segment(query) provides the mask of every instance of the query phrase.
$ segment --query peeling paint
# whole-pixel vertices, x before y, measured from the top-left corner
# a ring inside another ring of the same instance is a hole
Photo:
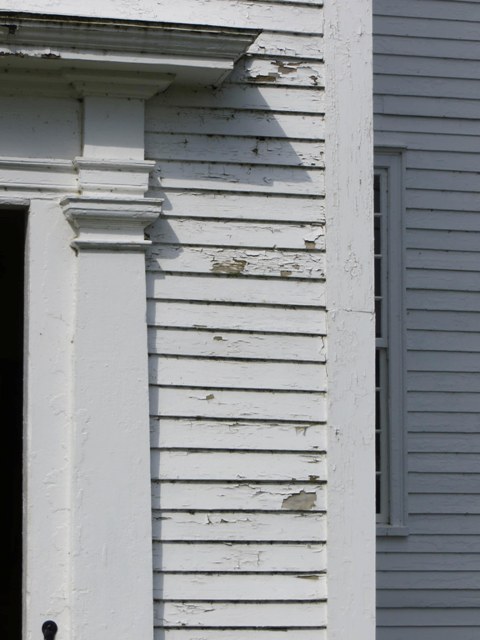
[[[258,75],[253,77],[253,78],[256,82],[275,83],[276,80],[280,77],[278,73],[272,72],[266,75]]]
[[[282,503],[282,508],[292,510],[310,510],[315,506],[316,502],[316,492],[306,492],[302,490],[300,492],[292,494],[284,499]]]
[[[292,271],[286,270],[281,270],[280,273],[281,277],[288,277],[292,275]]]
[[[238,275],[242,273],[247,265],[247,261],[235,258],[222,262],[218,262],[214,260],[212,263],[212,273],[219,273],[233,275]]]
[[[285,74],[287,75],[296,72],[298,68],[301,64],[301,62],[276,62],[276,65],[278,69],[279,73]]]

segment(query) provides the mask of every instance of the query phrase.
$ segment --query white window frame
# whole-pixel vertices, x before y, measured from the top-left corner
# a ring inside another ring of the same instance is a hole
[[[382,512],[377,518],[377,535],[386,536],[400,536],[408,534],[407,521],[407,462],[406,431],[405,336],[404,277],[405,272],[404,251],[404,152],[400,149],[380,148],[375,150],[374,165],[374,173],[381,176],[381,208],[385,213],[386,228],[383,239],[386,256],[382,284],[384,299],[384,307],[386,335],[382,343],[387,353],[386,398],[386,424],[382,425],[387,431],[381,453],[384,459],[383,466],[385,477],[382,488],[385,496],[382,500]]]

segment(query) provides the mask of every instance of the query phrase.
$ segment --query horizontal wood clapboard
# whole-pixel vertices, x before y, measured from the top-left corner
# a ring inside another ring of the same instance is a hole
[[[206,14],[200,18],[194,7],[183,1],[167,10],[166,20],[173,19],[183,8],[191,21],[263,28],[260,36],[222,87],[174,87],[148,102],[146,113],[146,155],[156,162],[150,193],[164,198],[163,215],[147,232],[153,243],[147,254],[148,324],[150,385],[152,505],[155,615],[155,640],[279,640],[287,636],[299,640],[326,640],[327,600],[326,361],[324,161],[325,99],[323,72],[322,3],[318,0],[270,0],[261,3],[242,0],[216,0],[202,5]]]

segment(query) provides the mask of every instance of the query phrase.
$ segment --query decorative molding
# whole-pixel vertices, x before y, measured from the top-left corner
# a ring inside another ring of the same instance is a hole
[[[169,74],[181,83],[205,84],[218,85],[232,69],[237,59],[243,55],[259,34],[259,30],[207,27],[145,22],[137,22],[108,19],[51,16],[5,12],[0,12],[0,53],[3,71],[8,70],[9,81],[2,91],[9,90],[8,86],[24,73],[26,68],[47,72],[50,76],[56,92],[63,86],[59,81],[59,72],[63,69],[85,71],[94,68],[111,72],[123,70],[131,77],[133,73]],[[166,89],[164,76],[159,81],[156,92]],[[66,82],[63,91],[71,91]],[[144,79],[137,78],[140,85]]]
[[[125,195],[142,197],[148,188],[149,174],[155,166],[155,161],[131,161],[133,162],[98,159],[93,159],[82,157],[74,158],[73,164],[78,173],[79,189],[85,196],[90,192],[116,192]]]
[[[62,199],[61,204],[65,216],[77,233],[77,237],[72,241],[71,246],[78,251],[84,250],[91,251],[143,251],[152,243],[144,238],[144,229],[156,220],[161,212],[162,199],[89,197],[84,196],[72,197],[68,196]]]
[[[146,72],[139,74],[139,72],[128,72],[116,70],[70,69],[63,72],[63,75],[79,96],[93,96],[141,99],[147,99],[158,93],[167,90],[174,78],[174,74],[165,74]]]
[[[20,191],[41,192],[68,192],[77,191],[77,180],[71,160],[64,160],[40,158],[0,157],[0,188]]]

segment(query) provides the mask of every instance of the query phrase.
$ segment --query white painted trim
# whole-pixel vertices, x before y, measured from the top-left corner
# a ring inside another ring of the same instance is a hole
[[[23,594],[23,638],[35,640],[40,636],[42,623],[50,618],[56,621],[63,636],[69,636],[71,591],[69,584],[70,551],[71,413],[70,397],[74,298],[74,254],[69,245],[71,230],[62,213],[54,194],[37,194],[29,203],[26,245],[25,306],[24,455]],[[12,204],[18,202],[14,196]]]
[[[145,262],[142,252],[149,243],[144,238],[144,228],[158,217],[162,201],[120,198],[66,197],[61,203],[66,217],[79,234],[72,244],[77,251],[75,287],[76,295],[75,322],[73,336],[72,398],[73,406],[71,478],[71,637],[88,637],[100,634],[104,640],[138,636],[147,639],[153,637],[152,548],[150,478],[149,423]]]
[[[325,5],[326,135],[325,163],[326,195],[325,209],[327,214],[326,228],[328,356],[327,360],[328,392],[328,530],[327,544],[328,564],[328,640],[372,640],[375,636],[375,477],[374,450],[374,363],[373,226],[373,142],[371,1],[367,0],[346,3],[341,0],[332,0]]]
[[[0,160],[0,188],[5,189],[29,192],[33,195],[38,195],[38,192],[75,192],[77,187],[77,180],[71,160],[63,160],[39,158],[8,157],[2,156]]]
[[[77,250],[132,251],[143,251],[151,244],[151,240],[146,240],[144,236],[144,228],[157,219],[161,209],[162,199],[133,199],[105,197],[83,197],[67,197],[61,200],[61,205],[66,217],[77,233],[77,237],[72,241],[71,246]]]
[[[10,85],[8,79],[26,68],[35,68],[48,74],[57,92],[60,88],[61,70],[84,72],[105,70],[111,72],[127,67],[130,73],[168,73],[183,83],[218,85],[233,68],[235,62],[248,48],[259,34],[259,30],[247,29],[219,28],[109,19],[52,16],[6,12],[1,12],[0,17],[0,53],[2,57],[2,66],[10,71],[2,79],[2,84]],[[71,91],[65,78],[64,91]],[[163,90],[166,86],[158,86],[157,91]],[[49,80],[44,76],[43,84]],[[164,85],[164,79],[160,78],[160,83]],[[97,83],[97,91],[102,86]]]

